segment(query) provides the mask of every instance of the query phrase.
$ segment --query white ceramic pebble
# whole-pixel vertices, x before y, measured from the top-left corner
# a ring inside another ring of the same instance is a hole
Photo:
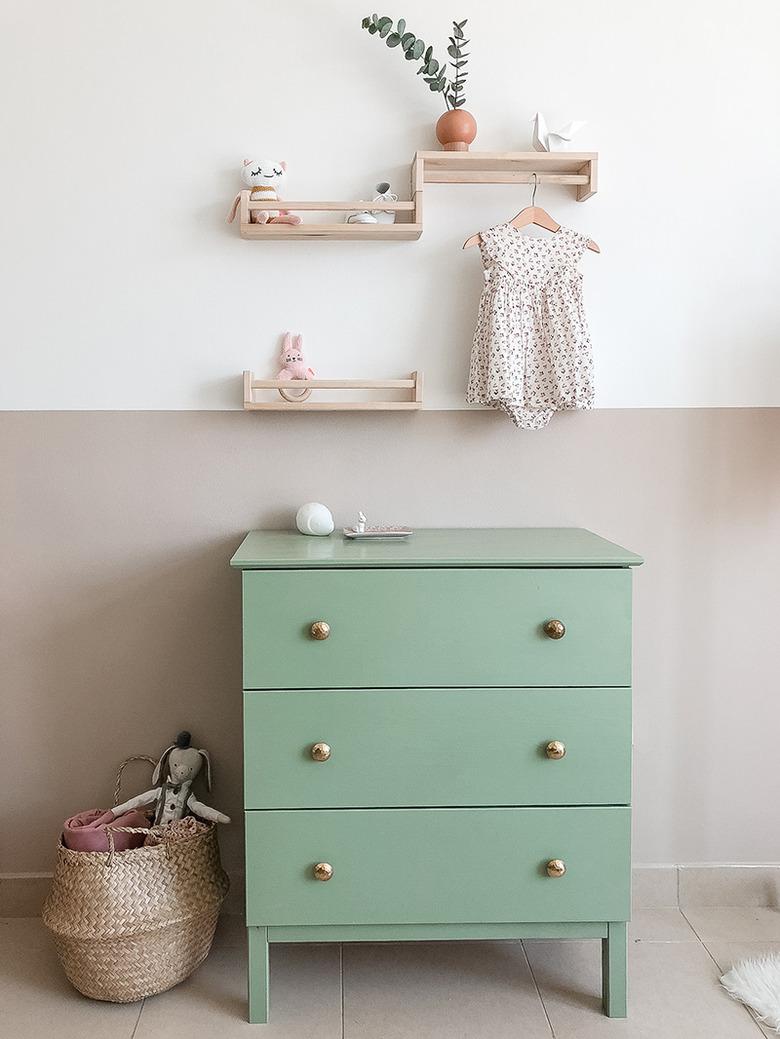
[[[332,533],[334,529],[334,521],[331,512],[325,505],[315,502],[303,504],[298,510],[296,516],[296,526],[303,535],[326,536]]]

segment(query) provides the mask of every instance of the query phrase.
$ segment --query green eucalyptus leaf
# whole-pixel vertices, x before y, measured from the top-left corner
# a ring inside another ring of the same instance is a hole
[[[370,19],[371,18],[367,16],[362,19],[361,23],[361,27],[365,29],[367,29],[371,23]]]
[[[410,50],[410,52],[415,60],[417,60],[421,58],[423,54],[425,46],[423,41],[419,40],[416,40],[413,46]]]
[[[397,20],[396,31],[402,38],[406,29],[406,23],[405,19],[401,18]]]
[[[415,43],[416,38],[414,34],[410,32],[407,32],[401,36],[401,44],[405,51]]]
[[[378,31],[376,25],[372,23],[368,27],[368,32],[373,35],[377,33]]]
[[[464,37],[464,33],[458,24],[454,22],[453,29],[453,34],[456,38],[461,39]]]
[[[388,47],[392,48],[398,46],[401,42],[400,38],[397,33],[392,33],[388,35],[385,41]]]
[[[378,20],[378,16],[375,12],[371,15],[371,19],[372,23],[376,23]]]
[[[392,25],[386,25],[379,30],[379,34],[381,38],[385,38],[389,33]]]
[[[404,52],[404,56],[406,60],[411,61],[416,59],[414,59],[414,55],[412,52],[412,48],[411,48]]]
[[[447,53],[454,58],[458,58],[459,56],[458,50],[455,46],[451,45],[447,49]]]
[[[452,63],[452,64],[455,69],[460,69],[465,66],[467,62],[463,60],[458,61]]]
[[[378,20],[377,25],[380,31],[385,27],[392,27],[392,19],[386,16],[383,16]]]
[[[436,92],[440,89],[438,85],[438,81],[433,81],[429,83],[429,88],[432,92]]]
[[[462,22],[455,23],[458,27],[462,29],[468,21],[468,18],[461,21]]]
[[[431,58],[432,58],[433,50],[432,46],[428,46],[425,52],[424,58],[426,62],[430,62]]]
[[[427,69],[431,75],[436,74],[439,70],[440,66],[438,60],[434,58],[431,58],[428,63]]]

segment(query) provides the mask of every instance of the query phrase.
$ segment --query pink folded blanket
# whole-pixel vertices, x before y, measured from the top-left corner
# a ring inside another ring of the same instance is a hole
[[[114,819],[110,810],[90,809],[81,812],[66,820],[63,827],[62,838],[64,846],[72,850],[91,852],[108,851],[108,844],[105,826],[148,827],[151,821],[146,814],[138,810],[132,810]],[[142,846],[146,835],[115,832],[114,837],[115,850],[120,851]]]

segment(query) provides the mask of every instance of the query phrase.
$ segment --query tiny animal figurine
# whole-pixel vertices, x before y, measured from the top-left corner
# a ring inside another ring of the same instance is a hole
[[[574,136],[586,125],[586,121],[572,121],[558,130],[549,130],[545,118],[541,112],[536,112],[533,121],[533,137],[532,141],[534,150],[541,152],[557,152],[567,150]]]
[[[250,222],[259,223],[279,223],[296,225],[301,223],[301,218],[285,209],[278,209],[270,205],[266,208],[265,203],[272,203],[282,201],[277,191],[286,179],[286,162],[268,159],[254,160],[245,158],[241,174],[244,184],[251,189],[250,202],[263,202],[263,209],[250,209]],[[234,220],[241,196],[239,192],[234,200],[226,219],[229,224]]]
[[[300,533],[305,535],[322,536],[328,536],[334,529],[334,523],[332,514],[326,506],[320,503],[311,502],[303,505],[298,509],[296,516],[296,525]]]
[[[193,782],[200,772],[204,762],[206,766],[207,789],[211,791],[211,764],[207,750],[191,747],[191,734],[185,730],[178,734],[174,743],[163,752],[154,770],[152,777],[153,788],[110,810],[114,819],[128,811],[148,805],[154,805],[154,826],[163,826],[190,814],[214,823],[230,823],[230,817],[198,801],[192,791]],[[160,782],[162,776],[166,777]]]
[[[276,378],[282,380],[306,380],[314,378],[314,371],[304,361],[302,350],[303,339],[301,334],[294,334],[287,332],[284,337],[283,345],[280,357],[282,363],[282,367]]]

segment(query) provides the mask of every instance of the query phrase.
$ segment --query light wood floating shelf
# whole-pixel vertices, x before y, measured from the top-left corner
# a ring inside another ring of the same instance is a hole
[[[576,152],[465,152],[418,151],[413,164],[413,190],[421,191],[425,184],[442,183],[469,184],[493,184],[532,183],[536,174],[540,185],[559,184],[576,186],[576,199],[582,202],[597,192],[598,153]]]
[[[253,202],[249,200],[250,192],[246,190],[241,192],[239,208],[241,237],[246,239],[289,240],[304,238],[315,238],[337,240],[414,240],[420,237],[422,229],[416,219],[415,205],[414,201],[382,202],[379,206],[371,201],[296,201],[282,200],[281,205],[292,212],[385,212],[392,211],[404,216],[408,215],[408,219],[392,223],[302,223],[298,225],[281,224],[258,224],[250,222],[250,211],[270,208],[268,202]]]
[[[426,184],[531,184],[535,173],[539,184],[571,185],[575,188],[577,201],[585,201],[597,192],[598,154],[585,152],[466,152],[417,151],[411,166],[411,200],[376,204],[368,200],[345,201],[307,201],[283,200],[280,204],[292,212],[328,212],[337,213],[394,211],[400,218],[396,222],[371,224],[349,223],[253,224],[250,220],[251,211],[270,207],[268,202],[251,202],[249,190],[242,191],[239,208],[241,238],[256,240],[285,240],[306,239],[399,241],[419,239],[423,229],[423,192]]]
[[[245,370],[243,374],[244,410],[301,411],[331,411],[420,410],[423,405],[423,372],[415,371],[406,379],[366,380],[314,379],[304,380],[255,379],[251,371]],[[310,391],[319,389],[366,390],[390,389],[410,391],[410,400],[355,400],[335,401],[287,400],[282,398],[267,400],[256,400],[255,390],[283,390],[293,392]]]

